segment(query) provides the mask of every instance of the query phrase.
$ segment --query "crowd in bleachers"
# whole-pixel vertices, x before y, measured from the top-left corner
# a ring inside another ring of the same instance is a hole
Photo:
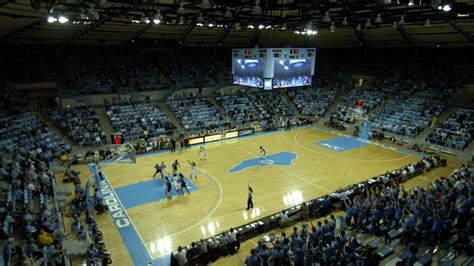
[[[54,134],[48,126],[37,118],[30,112],[19,113],[19,114],[0,117],[0,148],[4,149],[9,152],[20,151],[24,153],[29,153],[33,156],[40,154],[47,159],[51,159],[58,158],[62,152],[71,152],[71,147]]]
[[[175,94],[167,99],[167,104],[174,113],[181,124],[188,132],[202,132],[219,128],[225,128],[230,126],[229,122],[213,105],[208,98],[200,93],[190,93],[182,92],[184,93]]]
[[[76,107],[50,111],[49,115],[54,122],[58,124],[66,136],[70,137],[73,141],[81,146],[95,146],[102,145],[107,143],[107,138],[104,131],[101,129],[96,112],[90,105],[82,105]]]
[[[151,54],[146,55],[138,54],[128,54],[115,57],[111,60],[115,63],[113,65],[118,71],[119,78],[124,85],[138,91],[147,91],[168,89],[166,80],[159,65],[161,55]]]
[[[472,135],[474,127],[474,109],[459,108],[453,113],[441,124],[430,133],[426,139],[426,141],[430,143],[447,147],[451,148],[462,149],[466,148],[472,140]]]
[[[65,265],[66,257],[61,242],[64,233],[58,211],[55,207],[54,200],[54,175],[49,168],[49,159],[44,157],[41,153],[34,155],[26,152],[16,151],[11,159],[0,154],[0,166],[1,192],[0,203],[3,222],[1,231],[2,239],[7,239],[2,247],[3,255],[3,265],[34,265],[34,263],[41,263],[49,265]]]
[[[112,125],[116,131],[122,133],[124,139],[132,139],[154,137],[171,133],[176,129],[169,121],[164,112],[160,108],[157,103],[152,101],[150,97],[145,96],[141,97],[119,98],[115,98],[112,103],[105,103],[107,114],[110,119]]]
[[[256,128],[264,128],[269,126],[279,128],[284,124],[286,125],[287,120],[293,116],[294,114],[293,110],[288,101],[283,95],[275,91],[255,91],[248,89],[239,89],[239,90],[227,92],[217,92],[214,96],[227,113],[236,123],[240,127],[246,127],[250,126]]]
[[[371,126],[378,129],[393,133],[414,137],[420,133],[425,128],[431,124],[433,117],[438,117],[448,106],[450,98],[449,94],[444,93],[434,90],[425,90],[414,95],[406,95],[402,94],[392,99],[387,105],[383,106],[381,111],[373,116]]]
[[[360,89],[351,89],[341,102],[337,104],[336,108],[331,115],[331,119],[336,119],[340,121],[350,123],[354,122],[354,118],[351,114],[351,109],[356,108],[356,103],[360,100],[364,101],[364,104],[362,108],[364,112],[372,110],[376,107],[380,105],[384,100],[384,94],[381,90],[376,90]]]
[[[37,82],[48,82],[55,81],[57,77],[56,67],[54,57],[52,60],[49,56],[42,53],[36,53],[24,49],[20,52],[12,54],[6,54],[0,59],[7,67],[0,67],[4,71],[1,75],[7,75],[12,81],[20,83]]]
[[[106,58],[99,54],[91,54],[80,49],[77,51],[67,54],[63,61],[64,73],[69,84],[69,90],[77,91],[83,94],[92,94],[111,93],[113,88],[113,82],[111,77],[109,76],[108,71],[109,67]]]
[[[318,87],[314,88],[298,88],[288,91],[288,94],[299,110],[302,116],[306,117],[323,116],[327,110],[330,104],[334,102],[336,94],[336,90],[324,87]]]

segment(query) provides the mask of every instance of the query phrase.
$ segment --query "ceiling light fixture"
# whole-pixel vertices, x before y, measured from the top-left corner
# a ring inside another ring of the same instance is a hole
[[[262,8],[260,6],[260,0],[255,0],[255,5],[252,10],[252,12],[253,14],[258,15],[262,13]]]
[[[186,14],[185,13],[185,10],[183,4],[184,3],[180,3],[180,6],[177,11],[177,14],[182,15]]]
[[[322,20],[323,22],[327,23],[331,22],[330,12],[328,10],[327,12],[326,10],[325,15]]]
[[[232,19],[233,17],[233,13],[232,15],[231,8],[229,7],[227,7],[227,9],[224,15],[224,17],[228,19]]]
[[[378,13],[376,19],[373,21],[378,24],[384,23],[383,22],[383,21],[381,17],[382,14],[380,13]]]
[[[424,27],[431,27],[431,24],[430,19],[427,19],[424,24]]]
[[[69,20],[68,18],[62,15],[60,17],[59,15],[58,22],[62,24],[63,24],[68,22]]]
[[[345,26],[349,25],[347,18],[348,17],[344,17],[342,22],[341,25]]]
[[[336,28],[334,22],[332,22],[330,27],[329,28],[330,32],[333,33],[335,32]]]

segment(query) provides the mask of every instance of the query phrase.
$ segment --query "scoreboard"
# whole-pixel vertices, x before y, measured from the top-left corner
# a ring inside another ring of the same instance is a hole
[[[307,86],[311,85],[312,76],[314,76],[315,70],[316,48],[246,48],[242,49],[232,49],[232,73],[234,77],[234,84],[269,89],[275,88],[290,87]]]

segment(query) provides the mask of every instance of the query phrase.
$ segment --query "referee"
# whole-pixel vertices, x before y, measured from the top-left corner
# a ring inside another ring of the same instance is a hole
[[[247,205],[247,209],[245,210],[249,210],[251,207],[253,210],[253,199],[252,201],[253,190],[249,185],[248,187],[248,194]]]

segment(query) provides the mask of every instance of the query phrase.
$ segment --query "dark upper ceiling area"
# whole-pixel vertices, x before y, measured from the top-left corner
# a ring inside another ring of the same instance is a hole
[[[250,47],[257,45],[261,47],[281,46],[350,47],[366,46],[371,47],[474,47],[474,0],[464,1],[426,0],[385,0],[367,1],[335,0],[323,1],[287,0],[192,0],[141,0],[122,1],[102,0],[89,1],[81,0],[0,0],[0,43],[19,45],[39,44],[44,45],[120,45],[144,42],[154,43],[158,46],[205,46]],[[437,8],[446,6],[445,10]]]

